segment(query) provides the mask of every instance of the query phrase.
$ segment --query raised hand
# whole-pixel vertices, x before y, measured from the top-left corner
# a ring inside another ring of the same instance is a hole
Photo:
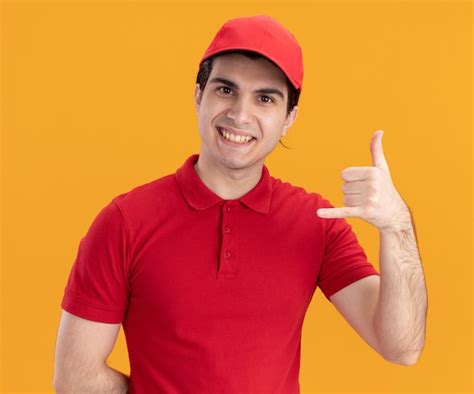
[[[377,130],[372,137],[370,147],[373,166],[345,168],[341,173],[341,177],[345,182],[342,187],[344,194],[344,206],[336,208],[321,208],[317,210],[317,215],[322,218],[335,218],[358,217],[374,225],[379,229],[399,229],[410,223],[410,216],[408,208],[393,184],[389,168],[384,155],[382,144],[383,130]]]

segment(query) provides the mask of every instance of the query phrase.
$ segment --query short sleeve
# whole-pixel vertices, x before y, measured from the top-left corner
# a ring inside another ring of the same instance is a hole
[[[341,289],[358,280],[370,275],[381,275],[369,261],[350,224],[343,218],[332,219],[322,218],[325,237],[325,247],[323,260],[318,274],[317,283],[326,298],[330,301],[329,297]],[[335,207],[323,198],[322,202],[318,208],[330,208]]]
[[[116,202],[112,201],[103,208],[93,221],[84,237],[80,241],[77,254],[68,278],[61,305],[64,310],[83,318],[90,320],[107,323],[118,323],[122,322],[128,304],[129,290],[126,266],[127,240],[126,232],[121,211]]]

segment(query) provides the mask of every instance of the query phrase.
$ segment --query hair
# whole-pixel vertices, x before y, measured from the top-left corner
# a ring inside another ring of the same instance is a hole
[[[195,83],[199,83],[201,93],[203,92],[206,85],[209,77],[211,73],[213,65],[213,60],[218,57],[224,55],[234,53],[241,54],[249,58],[254,59],[258,59],[262,58],[267,60],[274,64],[276,67],[281,68],[272,61],[266,57],[254,51],[246,50],[232,50],[224,51],[210,57],[203,62],[200,66]],[[288,94],[287,113],[287,117],[298,103],[300,94],[300,90],[296,89],[290,81],[286,75],[285,76]],[[279,142],[286,148],[288,148],[282,143],[280,138]]]

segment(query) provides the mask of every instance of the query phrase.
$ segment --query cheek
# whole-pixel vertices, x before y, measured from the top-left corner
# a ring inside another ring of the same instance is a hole
[[[199,125],[199,132],[202,140],[211,140],[214,138],[214,134],[216,131],[214,126],[215,120],[213,116],[210,115],[212,114],[206,113],[201,113],[199,117],[198,123]]]
[[[207,122],[207,125],[210,126],[212,122],[214,122],[215,119],[217,115],[223,111],[223,107],[222,109],[217,102],[213,102],[212,100],[208,99],[206,102],[204,107],[201,107],[200,115],[199,116],[202,122],[205,123]]]
[[[262,127],[265,134],[270,138],[277,141],[281,138],[281,136],[283,129],[284,125],[284,121],[283,121],[279,119],[270,119],[270,117],[269,117],[262,119]]]

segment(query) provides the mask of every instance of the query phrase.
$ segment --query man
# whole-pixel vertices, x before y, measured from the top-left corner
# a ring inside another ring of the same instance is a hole
[[[194,95],[201,143],[200,154],[192,154],[174,174],[170,174],[119,195],[100,211],[82,241],[62,299],[63,314],[58,335],[54,384],[57,390],[88,391],[98,390],[137,393],[299,393],[300,342],[303,319],[317,286],[368,344],[385,359],[405,366],[415,363],[424,345],[426,294],[409,210],[394,188],[381,147],[381,133],[376,133],[371,144],[374,167],[352,167],[343,171],[346,207],[335,208],[318,193],[312,193],[271,176],[264,162],[295,121],[302,87],[303,66],[301,49],[293,35],[270,16],[232,18],[221,27],[202,58]],[[374,269],[344,217],[357,216],[379,227],[381,236],[381,274]],[[112,349],[121,323],[123,324],[130,360],[130,377],[107,366],[106,360]]]

